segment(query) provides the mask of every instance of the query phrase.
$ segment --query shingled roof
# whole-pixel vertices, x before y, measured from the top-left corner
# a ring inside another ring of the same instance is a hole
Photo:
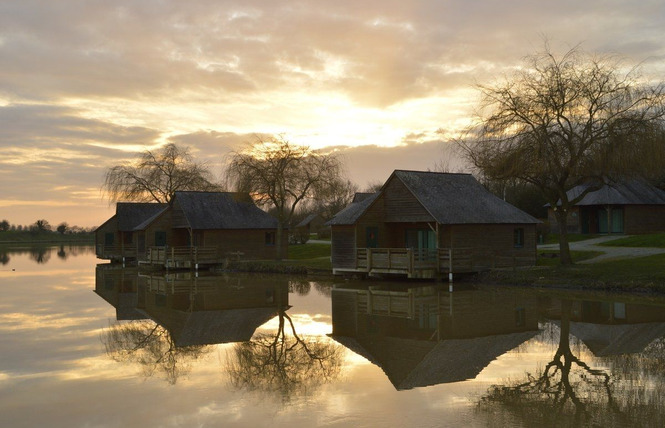
[[[386,182],[380,192],[351,205],[339,213],[329,223],[333,225],[347,225],[354,224],[367,209],[384,191],[391,180],[400,180],[436,221],[441,224],[536,224],[538,220],[492,194],[487,190],[470,174],[458,174],[396,170]]]
[[[118,230],[124,232],[133,230],[140,224],[164,210],[168,204],[154,203],[118,202],[116,206],[116,215],[118,223]]]
[[[626,182],[609,184],[604,186],[600,189],[589,193],[579,202],[575,205],[581,206],[604,205],[665,205],[665,191],[662,190],[642,180],[631,180]],[[581,185],[572,189],[567,193],[569,200],[579,195],[587,186]]]
[[[190,227],[197,230],[224,229],[273,229],[277,227],[277,220],[267,213],[258,208],[247,193],[217,192],[175,192],[173,205],[177,204],[182,210]]]

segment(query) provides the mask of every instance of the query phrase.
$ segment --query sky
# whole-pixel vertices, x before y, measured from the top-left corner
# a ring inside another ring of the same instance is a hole
[[[556,53],[580,44],[585,52],[618,55],[628,64],[638,64],[647,75],[665,76],[665,3],[660,0],[627,1],[439,0],[326,0],[236,0],[113,0],[0,0],[0,218],[15,224],[30,224],[43,218],[55,225],[63,221],[85,227],[100,225],[115,211],[100,191],[106,169],[135,159],[140,152],[172,142],[189,146],[196,160],[204,162],[221,178],[229,152],[242,149],[258,134],[272,134],[315,149],[334,148],[342,155],[349,178],[361,187],[386,180],[394,169],[428,170],[446,164],[450,169],[463,170],[449,142],[470,123],[479,101],[476,85],[493,83],[522,65],[525,56],[542,50],[546,38]]]

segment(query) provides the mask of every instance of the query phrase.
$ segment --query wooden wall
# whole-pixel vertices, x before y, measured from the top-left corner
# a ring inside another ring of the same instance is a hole
[[[277,249],[276,245],[266,245],[266,233],[276,233],[274,229],[259,230],[208,230],[204,231],[203,247],[218,247],[222,254],[233,252],[240,252],[244,253],[241,259],[259,259],[268,260],[275,259],[277,254]],[[282,240],[282,255],[285,259],[288,254],[288,241],[287,236],[285,233]]]
[[[640,234],[660,232],[665,232],[665,206],[661,205],[628,205],[624,207],[624,234]]]
[[[523,266],[534,265],[536,261],[536,224],[502,224],[490,225],[452,225],[440,226],[440,248],[473,248],[474,264],[489,267],[509,267],[514,265]],[[514,230],[521,227],[524,231],[524,245],[520,248],[516,248],[514,244]]]
[[[395,178],[389,182],[385,188],[382,196],[384,200],[385,213],[384,218],[386,222],[422,222],[433,221],[433,218],[402,182],[399,179]]]
[[[334,268],[355,268],[356,260],[356,226],[331,226],[331,244],[332,266]]]

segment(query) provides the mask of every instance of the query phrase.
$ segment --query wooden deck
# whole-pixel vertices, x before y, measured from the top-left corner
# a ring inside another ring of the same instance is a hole
[[[139,265],[144,265],[159,266],[168,269],[197,269],[201,265],[222,264],[225,260],[216,247],[150,247],[147,251],[145,258],[139,260]]]
[[[115,261],[120,261],[133,259],[137,259],[137,249],[136,245],[108,245],[98,244],[96,247],[96,256],[101,259],[105,259]]]
[[[363,273],[369,275],[392,274],[405,275],[409,278],[434,278],[443,274],[473,272],[477,271],[473,261],[473,254],[471,249],[458,248],[454,249],[445,248],[420,250],[408,248],[361,248],[356,250],[356,262],[354,268],[333,268],[333,274],[356,273]]]

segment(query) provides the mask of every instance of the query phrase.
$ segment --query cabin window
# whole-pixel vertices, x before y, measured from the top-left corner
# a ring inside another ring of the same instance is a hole
[[[518,228],[514,229],[514,247],[517,248],[522,248],[524,245],[524,229],[522,228]]]
[[[266,232],[265,235],[265,245],[270,246],[274,246],[276,241],[276,233],[274,232]]]

